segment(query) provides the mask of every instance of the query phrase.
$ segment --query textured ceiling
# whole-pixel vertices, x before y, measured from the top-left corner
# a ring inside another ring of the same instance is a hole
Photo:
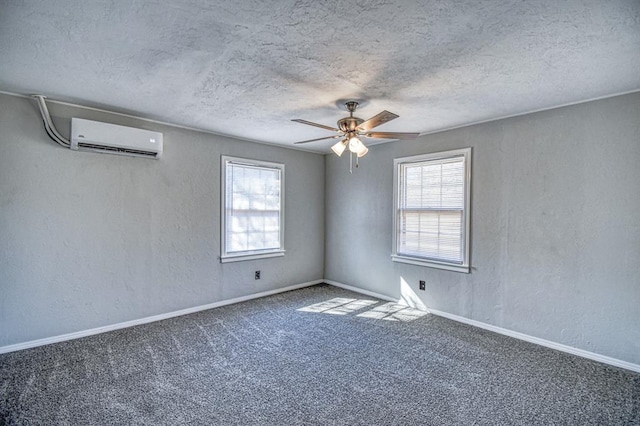
[[[351,98],[367,100],[357,115],[366,119],[386,108],[401,117],[377,128],[382,131],[427,132],[640,89],[640,0],[432,1],[396,1],[374,0],[337,1],[299,0],[170,1],[0,0],[0,90],[23,94],[39,93],[55,99],[117,111],[251,140],[292,146],[293,141],[330,135],[327,131],[289,121],[300,118],[333,126],[346,113],[337,107],[338,100]],[[303,145],[325,153],[334,140]]]

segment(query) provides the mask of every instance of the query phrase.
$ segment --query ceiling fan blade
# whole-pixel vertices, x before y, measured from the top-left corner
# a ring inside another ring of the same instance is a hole
[[[292,121],[317,127],[325,129],[332,131],[339,132],[340,130],[336,128],[331,127],[301,119],[293,119]]]
[[[335,135],[337,136],[331,136],[314,139],[301,141],[297,142],[294,142],[294,144],[301,144],[318,141],[328,139],[335,139],[343,137],[339,135]]]
[[[399,117],[398,115],[385,110],[361,124],[357,128],[358,130],[367,131],[387,122]]]
[[[395,139],[414,139],[418,137],[421,133],[416,133],[394,132],[369,132],[363,134],[363,136],[371,138]]]

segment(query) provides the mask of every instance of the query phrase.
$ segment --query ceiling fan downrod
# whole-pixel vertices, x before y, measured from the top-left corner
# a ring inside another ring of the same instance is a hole
[[[353,115],[355,111],[359,104],[355,101],[347,101],[345,105],[351,116],[338,120],[337,124],[339,129],[349,138],[356,135],[358,126],[362,124],[364,120]],[[353,136],[350,136],[351,133]]]
[[[349,101],[345,103],[345,105],[347,109],[350,113],[350,116],[353,117],[353,114],[357,108],[359,104],[358,102],[354,101]]]

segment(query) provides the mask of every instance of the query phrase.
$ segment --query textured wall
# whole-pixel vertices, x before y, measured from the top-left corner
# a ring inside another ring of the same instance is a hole
[[[324,209],[324,156],[225,138],[62,105],[49,105],[54,119],[63,134],[68,134],[71,115],[165,132],[164,157],[159,161],[102,154],[70,151],[57,145],[46,137],[35,101],[0,94],[0,272],[0,346],[28,341],[173,311],[319,279],[323,277]],[[286,255],[282,257],[220,265],[218,260],[220,231],[220,158],[222,154],[283,162],[286,166],[286,226],[285,241]],[[262,270],[262,280],[255,281],[252,272]]]
[[[402,296],[401,283],[405,279],[413,293],[428,307],[640,365],[640,93],[629,95],[512,118],[421,137],[417,140],[374,146],[362,160],[360,169],[349,175],[347,159],[327,156],[326,181],[326,241],[325,278],[395,297]],[[392,172],[393,158],[473,146],[472,195],[472,274],[464,274],[392,262],[390,257],[392,240]],[[427,291],[417,289],[419,279],[427,280]]]

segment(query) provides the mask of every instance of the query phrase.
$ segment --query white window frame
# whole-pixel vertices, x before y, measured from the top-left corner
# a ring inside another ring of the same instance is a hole
[[[471,184],[471,147],[449,151],[419,155],[394,159],[394,183],[393,195],[394,199],[393,220],[393,244],[392,261],[465,273],[470,273],[470,248]],[[465,169],[464,184],[464,198],[462,240],[462,263],[434,259],[408,254],[398,253],[400,224],[398,212],[400,208],[400,185],[402,184],[400,174],[401,168],[403,164],[426,162],[463,156]]]
[[[228,156],[221,156],[221,236],[220,240],[221,248],[221,252],[220,259],[221,263],[233,262],[284,256],[285,252],[284,245],[284,227],[285,221],[284,217],[285,195],[285,189],[284,185],[285,177],[285,164]],[[231,253],[227,251],[226,243],[227,239],[226,230],[226,195],[227,179],[226,172],[228,163],[243,165],[259,168],[276,169],[280,170],[280,218],[279,225],[280,247],[275,249],[253,250]]]

